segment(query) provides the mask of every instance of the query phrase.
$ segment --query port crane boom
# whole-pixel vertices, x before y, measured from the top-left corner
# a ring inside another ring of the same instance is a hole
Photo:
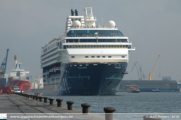
[[[8,56],[9,49],[7,49],[6,58],[4,58],[4,60],[1,65],[0,68],[0,78],[4,78],[4,74],[6,73],[6,69]]]
[[[137,61],[133,64],[133,66],[131,72],[132,72],[135,66],[138,74],[139,79],[137,80],[144,80],[146,76],[144,75],[143,70],[141,66],[142,65],[139,65]]]
[[[149,80],[152,80],[154,77],[157,67],[160,57],[160,54],[159,56],[155,66],[153,73],[153,75],[151,75],[152,73],[149,74]]]

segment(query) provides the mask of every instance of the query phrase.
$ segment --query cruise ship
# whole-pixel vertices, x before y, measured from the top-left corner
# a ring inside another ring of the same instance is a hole
[[[43,70],[43,79],[44,89],[43,94],[46,95],[115,95],[120,85],[120,83],[123,78],[124,74],[127,74],[126,69],[128,64],[129,58],[129,53],[131,50],[135,50],[135,48],[132,48],[132,44],[127,37],[123,35],[121,31],[117,29],[115,22],[111,19],[106,26],[96,25],[97,18],[93,16],[92,7],[86,7],[84,10],[86,16],[79,16],[77,10],[71,9],[71,15],[67,17],[66,22],[65,28],[65,32],[59,38],[55,38],[48,43],[43,46],[41,50],[41,67]]]

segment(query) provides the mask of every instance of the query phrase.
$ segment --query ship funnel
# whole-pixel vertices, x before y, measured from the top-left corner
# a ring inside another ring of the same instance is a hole
[[[76,8],[75,11],[75,16],[78,16],[78,12]]]
[[[74,12],[72,8],[71,11],[71,16],[74,16]]]
[[[17,60],[17,56],[15,54],[14,59],[15,60]]]

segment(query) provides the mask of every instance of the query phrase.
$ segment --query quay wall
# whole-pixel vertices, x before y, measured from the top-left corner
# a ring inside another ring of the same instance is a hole
[[[138,85],[138,86],[140,90],[147,90],[145,89],[149,90],[156,89],[162,90],[166,92],[170,90],[170,91],[175,90],[177,91],[178,87],[177,89],[177,81],[175,80],[168,81],[156,80],[150,80],[152,81],[146,80],[122,80],[119,88],[119,91],[127,91],[126,86],[129,85]]]

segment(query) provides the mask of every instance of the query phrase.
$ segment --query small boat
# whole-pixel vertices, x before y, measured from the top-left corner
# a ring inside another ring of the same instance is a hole
[[[159,89],[153,89],[152,92],[160,92]]]
[[[130,87],[128,92],[131,93],[139,93],[141,91],[139,89],[134,87]]]

